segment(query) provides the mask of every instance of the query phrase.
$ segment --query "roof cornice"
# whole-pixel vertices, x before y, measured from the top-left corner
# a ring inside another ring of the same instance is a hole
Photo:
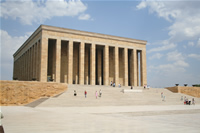
[[[26,45],[28,43],[38,34],[41,32],[39,31],[45,30],[49,31],[60,32],[72,34],[85,36],[101,38],[106,39],[112,40],[121,41],[127,42],[140,44],[145,45],[146,45],[147,41],[135,39],[128,38],[116,36],[103,34],[91,32],[77,30],[64,28],[51,26],[45,25],[40,25],[36,30],[23,44],[13,55],[14,56],[20,52]]]
[[[143,40],[141,40],[129,38],[116,36],[103,34],[91,32],[77,30],[64,28],[51,26],[45,25],[41,25],[42,30],[52,31],[57,32],[69,33],[70,34],[81,35],[85,36],[94,37],[106,39],[121,41],[134,43],[138,43],[141,44],[146,45],[147,41]]]

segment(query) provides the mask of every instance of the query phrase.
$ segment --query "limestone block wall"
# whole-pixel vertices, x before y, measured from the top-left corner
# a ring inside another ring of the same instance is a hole
[[[66,90],[67,90],[67,84],[51,82],[46,82],[28,81],[0,81],[1,82],[0,93],[0,104],[3,105],[21,105],[29,103],[33,101],[42,97],[49,97],[54,96]]]
[[[175,93],[181,93],[189,95],[196,97],[200,97],[200,87],[188,87],[180,86],[177,86],[173,87],[169,87],[165,88]]]

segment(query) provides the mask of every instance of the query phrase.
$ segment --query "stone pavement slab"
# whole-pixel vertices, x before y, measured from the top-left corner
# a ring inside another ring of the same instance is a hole
[[[106,86],[93,86],[69,85],[69,89],[67,91],[60,94],[55,97],[47,98],[43,98],[36,101],[25,106],[5,106],[1,108],[4,115],[3,124],[6,133],[95,133],[167,133],[200,133],[200,98],[195,98],[196,104],[194,105],[183,105],[183,101],[180,100],[181,96],[187,96],[187,98],[192,99],[192,97],[178,93],[173,93],[165,89],[156,89],[152,88],[144,90],[141,88],[133,88],[143,90],[143,93],[122,93],[121,89],[130,89],[127,87],[117,88]],[[95,91],[102,89],[102,97],[97,99],[95,96]],[[162,91],[166,97],[165,101],[162,102],[161,93]],[[75,98],[72,94],[75,89],[78,95]],[[84,97],[84,89],[88,92],[87,98]]]
[[[79,133],[108,132],[106,133],[115,132],[134,132],[155,133],[159,132],[166,133],[170,132],[183,133],[199,133],[200,129],[200,105],[189,106],[185,105],[178,105],[162,106],[148,105],[146,106],[111,106],[89,107],[39,107],[33,108],[21,106],[14,106],[2,107],[2,111],[4,114],[3,124],[6,133],[64,133],[68,132],[71,133],[75,132]],[[143,114],[140,113],[143,112]],[[165,112],[165,114],[162,113]]]

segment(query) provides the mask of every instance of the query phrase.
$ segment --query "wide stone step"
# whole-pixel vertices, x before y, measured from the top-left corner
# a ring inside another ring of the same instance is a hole
[[[106,86],[90,85],[68,85],[68,90],[61,94],[55,97],[49,99],[45,101],[38,105],[39,106],[59,107],[76,106],[116,106],[137,105],[183,105],[183,101],[180,100],[181,96],[183,96],[183,94],[176,93],[172,93],[172,92],[166,89],[154,89],[156,88],[145,89],[142,87],[138,87],[138,90],[142,90],[142,92],[140,93],[123,93],[122,90],[124,89],[131,90],[130,87],[124,87],[122,86],[121,88],[117,87]],[[97,97],[97,100],[95,94],[96,90],[99,93],[100,88],[102,92],[102,97]],[[162,97],[161,99],[161,91],[165,97],[165,101],[164,102]],[[87,98],[85,98],[84,93],[85,89],[87,92]],[[74,96],[74,90],[76,90],[78,96]],[[186,96],[190,99],[193,98],[190,96]],[[135,90],[137,89],[132,89]]]

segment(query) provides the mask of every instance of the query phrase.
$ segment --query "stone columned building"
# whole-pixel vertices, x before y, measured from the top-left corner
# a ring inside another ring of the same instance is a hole
[[[25,81],[29,81],[34,80],[42,82],[56,82],[72,84],[101,85],[110,85],[111,81],[117,85],[120,84],[123,86],[142,86],[147,83],[146,58],[146,41],[114,36],[96,33],[75,30],[44,25],[41,25],[25,42],[14,54],[14,62],[13,79]]]

